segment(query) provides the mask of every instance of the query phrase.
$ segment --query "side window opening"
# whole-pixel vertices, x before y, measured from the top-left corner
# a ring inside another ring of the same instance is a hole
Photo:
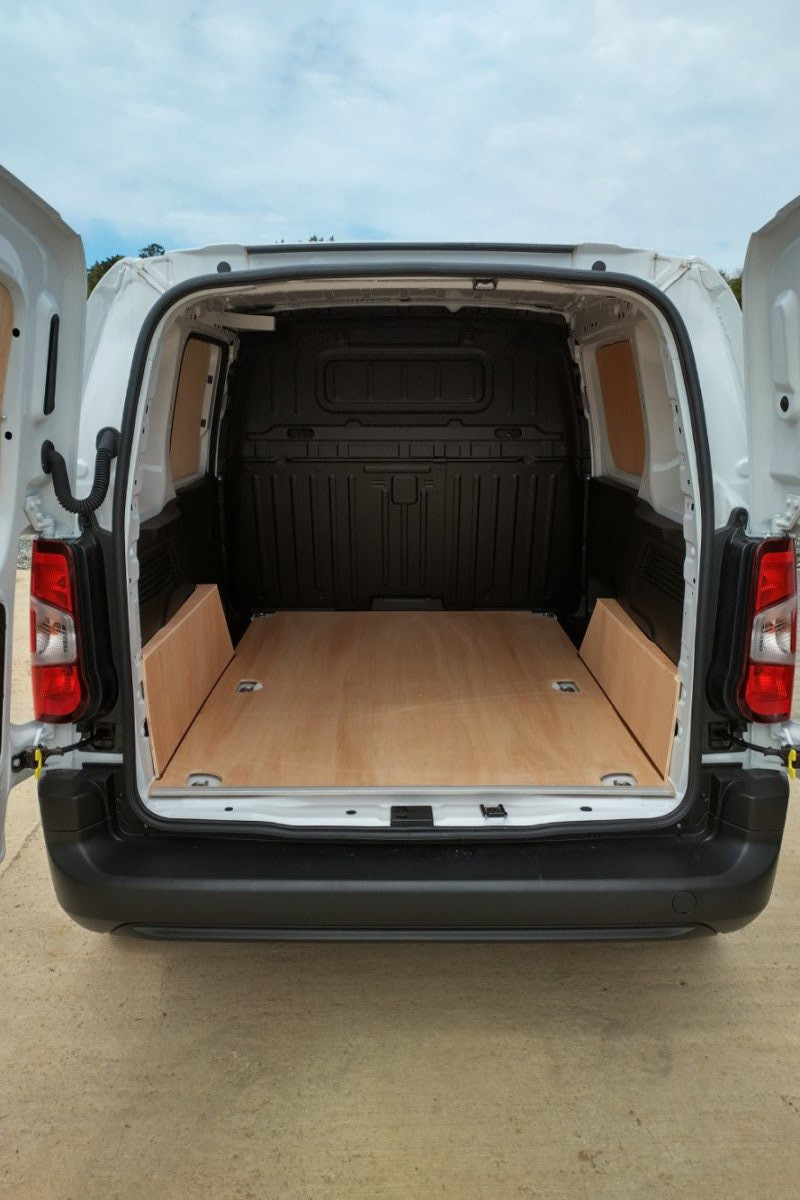
[[[178,376],[170,435],[170,466],[174,486],[194,480],[207,470],[211,410],[217,387],[221,358],[221,348],[217,343],[192,335],[185,343]]]

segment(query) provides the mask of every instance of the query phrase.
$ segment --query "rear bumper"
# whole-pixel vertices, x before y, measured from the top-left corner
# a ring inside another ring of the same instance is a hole
[[[680,937],[733,930],[748,924],[764,907],[771,892],[786,812],[788,785],[782,772],[727,769],[710,777],[709,810],[702,829],[662,831],[646,835],[494,843],[338,842],[168,834],[151,830],[127,837],[117,829],[109,801],[109,778],[100,773],[49,771],[39,786],[43,823],[55,891],[65,911],[86,928],[144,936],[249,939],[527,940]]]

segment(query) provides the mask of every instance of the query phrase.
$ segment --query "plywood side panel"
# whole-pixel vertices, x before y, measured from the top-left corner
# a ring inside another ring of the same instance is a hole
[[[674,734],[679,687],[675,665],[639,628],[616,600],[600,599],[596,605],[580,650],[581,657],[612,703],[660,772],[666,777]]]
[[[226,787],[597,786],[605,773],[630,772],[642,786],[662,786],[663,780],[620,719],[556,620],[526,612],[393,612],[283,612],[253,621],[230,663],[165,771],[159,787],[185,787],[190,773],[215,773]],[[574,680],[580,690],[574,693],[553,690],[555,680]],[[262,684],[259,690],[242,693],[235,689],[242,679]]]
[[[595,358],[602,397],[608,443],[615,465],[622,470],[638,476],[642,475],[644,467],[645,443],[641,398],[631,343],[626,340],[597,348]]]
[[[180,367],[170,439],[170,466],[173,480],[180,480],[195,474],[200,468],[200,455],[201,419],[211,361],[212,347],[210,343],[192,336],[185,344]]]
[[[233,655],[233,648],[216,585],[200,585],[175,615],[143,648],[143,670],[148,727],[156,774],[162,773],[184,735]]]

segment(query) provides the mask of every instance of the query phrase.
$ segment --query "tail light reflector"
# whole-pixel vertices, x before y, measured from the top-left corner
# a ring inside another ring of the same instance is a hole
[[[80,665],[80,642],[77,621],[74,574],[71,551],[64,542],[35,540],[32,549],[30,614],[31,618],[31,667],[35,715],[37,719],[52,722],[66,722],[78,719],[86,708],[87,692]]]
[[[794,541],[790,538],[765,539],[757,549],[751,585],[748,619],[749,649],[739,689],[739,702],[742,713],[749,720],[769,723],[790,717],[793,692],[797,617],[797,586]]]

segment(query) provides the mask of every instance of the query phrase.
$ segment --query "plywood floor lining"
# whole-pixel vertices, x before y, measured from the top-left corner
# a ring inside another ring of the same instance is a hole
[[[555,619],[524,612],[304,612],[283,612],[253,621],[225,670],[153,790],[182,788],[191,773],[214,773],[226,787],[596,786],[604,774],[627,772],[642,786],[663,786],[664,780],[628,731]],[[555,680],[573,680],[581,690],[575,693],[553,690]],[[244,679],[262,684],[259,690],[239,693],[236,685]]]

